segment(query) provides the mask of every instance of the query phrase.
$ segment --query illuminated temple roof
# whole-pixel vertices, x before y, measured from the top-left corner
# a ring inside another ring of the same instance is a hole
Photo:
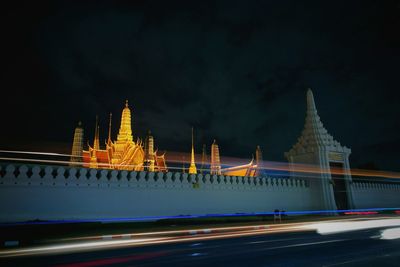
[[[121,121],[119,132],[117,138],[117,142],[132,141],[133,139],[132,131],[131,126],[131,113],[130,109],[128,105],[128,100],[126,100],[125,107],[122,112]]]
[[[311,89],[308,89],[307,94],[307,109],[305,122],[303,131],[296,144],[292,148],[289,152],[285,153],[285,156],[288,157],[292,155],[302,154],[310,152],[315,151],[321,148],[328,148],[332,151],[349,153],[352,151],[348,148],[343,146],[330,135],[323,125],[317,112],[316,106],[314,101],[314,97]]]
[[[168,171],[165,159],[165,155],[157,155],[157,151],[151,153],[145,157],[144,149],[143,145],[149,147],[149,144],[144,144],[138,137],[136,142],[133,141],[133,137],[131,125],[131,111],[128,105],[128,101],[126,101],[124,109],[122,111],[120,128],[117,136],[117,140],[113,142],[111,136],[111,124],[112,116],[110,115],[108,138],[105,143],[106,147],[104,150],[100,146],[99,129],[98,120],[96,117],[95,138],[94,136],[93,146],[88,145],[89,149],[85,150],[81,147],[83,166],[91,168],[105,168],[123,170],[130,170],[140,171],[144,170],[159,171]],[[151,150],[154,146],[154,139],[152,137],[146,140],[151,142]]]
[[[253,160],[251,160],[248,164],[240,165],[222,169],[221,172],[223,175],[234,176],[257,176],[258,170],[258,169],[257,165],[253,163]]]
[[[167,172],[168,170],[165,157],[165,153],[160,155],[154,145],[154,138],[149,131],[144,143],[139,137],[133,142],[132,121],[131,111],[127,100],[122,111],[121,117],[121,121],[117,137],[117,140],[113,141],[111,135],[112,117],[111,113],[110,115],[108,134],[107,140],[105,140],[105,148],[101,148],[100,137],[100,131],[97,116],[96,118],[95,133],[92,147],[88,142],[88,150],[83,149],[82,141],[83,137],[83,130],[79,124],[76,130],[78,134],[74,134],[73,149],[76,153],[77,157],[71,157],[71,164],[80,165],[88,168],[111,169],[134,171],[150,171]],[[222,169],[220,159],[219,148],[215,140],[211,146],[211,151],[210,174],[221,175],[221,174],[235,176],[258,176],[262,174],[262,160],[261,149],[257,145],[256,156],[256,160],[252,159],[249,163]],[[190,166],[188,170],[189,174],[197,174],[197,169],[195,161],[194,138],[193,127],[192,129],[192,137]],[[202,162],[203,170],[205,156]]]

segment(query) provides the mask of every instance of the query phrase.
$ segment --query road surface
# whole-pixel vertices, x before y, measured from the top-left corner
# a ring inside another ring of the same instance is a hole
[[[56,266],[61,267],[118,266],[169,266],[173,267],[186,266],[364,266],[400,266],[400,239],[382,239],[382,230],[391,228],[383,227],[345,232],[325,234],[320,234],[313,230],[308,230],[273,233],[267,231],[241,236],[205,238],[212,235],[198,236],[192,240],[188,239],[183,242],[176,242],[135,246],[126,245],[116,246],[107,246],[94,250],[47,254],[20,256],[1,258],[0,266]]]

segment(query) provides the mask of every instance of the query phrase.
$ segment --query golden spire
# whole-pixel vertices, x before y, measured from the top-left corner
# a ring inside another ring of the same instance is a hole
[[[260,165],[263,159],[262,158],[262,151],[259,145],[257,145],[256,150],[256,164],[259,165]]]
[[[110,113],[109,118],[109,123],[108,138],[107,143],[110,144],[111,142],[111,134],[112,118],[112,113]]]
[[[119,129],[119,133],[117,137],[117,141],[119,142],[132,141],[133,139],[131,125],[131,112],[128,105],[128,100],[126,100],[125,107],[122,112],[121,120],[121,124]]]
[[[197,169],[195,163],[194,145],[193,130],[193,126],[192,128],[192,142],[191,157],[191,161],[189,169],[189,174],[197,174]]]
[[[262,151],[259,145],[257,145],[256,150],[256,163],[257,167],[256,171],[255,176],[258,176],[262,175],[263,171],[263,166]]]
[[[100,148],[99,137],[99,128],[98,121],[98,117],[96,114],[95,136],[94,137],[93,147],[91,151],[90,157],[89,168],[98,168],[97,157],[96,153],[99,149]]]
[[[99,131],[98,116],[96,116],[96,119],[95,134],[93,148],[95,151],[99,150],[100,146],[99,137]]]

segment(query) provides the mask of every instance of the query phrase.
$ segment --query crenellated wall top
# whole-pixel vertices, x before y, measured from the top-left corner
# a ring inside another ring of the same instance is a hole
[[[305,180],[289,178],[255,177],[245,177],[202,174],[190,174],[178,172],[147,172],[143,171],[139,172],[134,171],[79,168],[71,167],[44,165],[6,164],[0,164],[0,186],[38,186],[42,185],[57,186],[99,186],[97,187],[110,186],[123,187],[136,185],[147,187],[165,187],[177,185],[195,188],[220,187],[222,189],[242,188],[245,189],[270,187],[268,188],[293,189],[304,189],[309,187]]]

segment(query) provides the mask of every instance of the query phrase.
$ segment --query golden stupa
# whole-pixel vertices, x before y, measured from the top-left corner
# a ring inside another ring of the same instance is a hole
[[[164,155],[157,155],[157,151],[154,151],[154,138],[149,134],[144,142],[138,138],[136,141],[133,141],[133,137],[131,125],[131,111],[128,104],[127,100],[122,113],[120,126],[116,141],[112,141],[111,136],[111,113],[110,116],[108,138],[105,144],[105,149],[100,149],[99,126],[96,118],[95,136],[92,146],[88,144],[88,150],[82,150],[82,155],[81,155],[83,167],[93,168],[138,171],[146,170],[153,171],[161,171],[166,172],[167,168]]]

